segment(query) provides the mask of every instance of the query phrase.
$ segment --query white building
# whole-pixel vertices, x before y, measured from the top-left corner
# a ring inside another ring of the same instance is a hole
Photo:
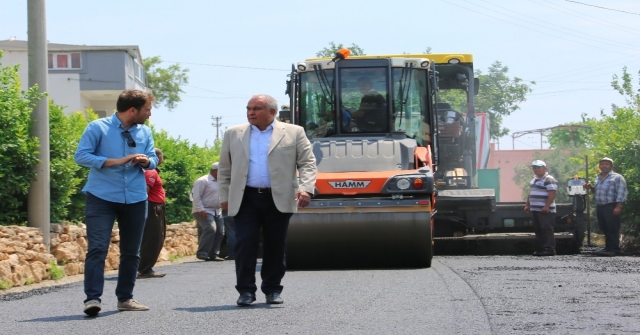
[[[96,46],[57,44],[48,43],[48,94],[55,104],[65,106],[65,111],[68,112],[93,108],[101,118],[110,115],[115,111],[118,94],[127,89],[135,89],[146,90],[146,80],[142,64],[142,59],[138,46]],[[0,41],[0,48],[3,54],[0,63],[4,66],[20,65],[19,74],[23,90],[27,90],[28,82],[28,42],[11,39]]]

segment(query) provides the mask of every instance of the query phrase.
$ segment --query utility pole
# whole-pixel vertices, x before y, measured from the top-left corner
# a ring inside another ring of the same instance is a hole
[[[36,174],[35,179],[30,185],[28,196],[28,226],[41,228],[43,236],[43,241],[48,252],[50,252],[50,159],[49,124],[48,98],[44,97],[36,105],[32,113],[33,127],[31,132],[32,136],[39,139],[39,152],[37,156],[39,161],[34,168]],[[47,93],[48,69],[48,56],[46,32],[46,19],[45,0],[28,0],[28,87],[38,86],[38,93]]]
[[[222,117],[215,117],[213,116],[211,117],[215,122],[211,124],[216,128],[216,141],[219,140],[219,129],[222,124],[221,122],[220,124],[221,118]]]

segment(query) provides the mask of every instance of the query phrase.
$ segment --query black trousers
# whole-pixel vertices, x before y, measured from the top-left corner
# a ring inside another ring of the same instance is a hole
[[[614,215],[613,212],[618,203],[609,203],[604,205],[597,205],[596,210],[597,218],[600,230],[605,234],[605,249],[609,251],[620,252],[620,237],[621,219],[621,215]]]
[[[144,230],[143,237],[140,249],[140,261],[138,269],[138,273],[148,273],[152,271],[152,268],[155,264],[163,247],[166,234],[166,224],[165,205],[162,203],[158,203],[148,202],[148,214]]]
[[[536,236],[536,250],[541,251],[544,249],[550,249],[555,250],[556,246],[553,226],[555,219],[555,213],[543,213],[539,211],[532,211],[534,231]]]
[[[257,290],[255,274],[259,244],[260,231],[262,227],[263,235],[263,260],[261,270],[261,289],[264,294],[280,293],[283,288],[281,281],[285,274],[286,267],[285,252],[285,243],[289,221],[293,213],[282,213],[275,206],[271,193],[260,193],[255,189],[247,187],[238,213],[234,216],[236,232],[235,257],[237,283],[236,288],[239,293],[255,293]]]

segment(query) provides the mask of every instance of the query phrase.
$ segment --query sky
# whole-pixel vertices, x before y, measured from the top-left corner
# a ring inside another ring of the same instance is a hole
[[[189,70],[189,84],[183,88],[182,101],[172,112],[161,106],[152,110],[151,123],[172,135],[200,145],[213,144],[216,134],[213,117],[221,117],[221,132],[227,127],[246,122],[245,107],[251,95],[262,93],[271,95],[286,104],[285,84],[291,65],[312,57],[331,42],[358,45],[368,54],[422,53],[429,47],[435,53],[472,53],[476,68],[485,73],[494,62],[498,61],[509,68],[508,75],[531,83],[532,91],[517,111],[504,119],[503,126],[516,133],[581,121],[581,114],[598,118],[601,112],[610,113],[612,104],[625,105],[624,98],[611,88],[612,76],[627,66],[637,86],[640,67],[640,0],[393,0],[324,0],[320,2],[281,0],[271,2],[252,0],[221,1],[171,0],[112,0],[106,1],[50,0],[46,2],[47,20],[47,38],[51,43],[97,45],[139,45],[142,57],[161,56],[164,67],[177,63]],[[27,41],[27,0],[2,0],[0,8],[0,40],[15,38]],[[549,146],[537,134],[514,138],[506,135],[497,143],[500,149],[535,149]]]

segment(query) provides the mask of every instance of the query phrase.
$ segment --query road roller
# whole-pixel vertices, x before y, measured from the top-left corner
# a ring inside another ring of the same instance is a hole
[[[311,142],[316,159],[318,171],[315,190],[310,205],[298,211],[290,220],[286,248],[287,268],[292,269],[319,268],[413,268],[430,267],[433,255],[433,216],[435,208],[434,166],[438,163],[437,140],[437,78],[433,60],[399,55],[365,56],[349,57],[349,50],[341,49],[334,58],[321,58],[309,59],[293,65],[288,79],[286,92],[290,98],[290,104],[280,112],[279,120],[302,126]]]

